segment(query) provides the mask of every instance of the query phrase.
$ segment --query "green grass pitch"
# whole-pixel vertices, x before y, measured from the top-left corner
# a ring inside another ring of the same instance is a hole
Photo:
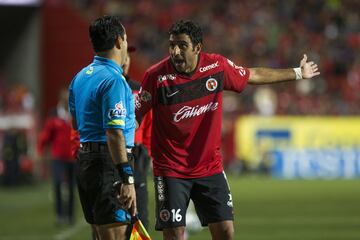
[[[263,177],[229,177],[229,181],[233,196],[235,216],[235,239],[244,240],[352,240],[360,240],[360,180],[299,180],[281,181]],[[75,227],[55,227],[54,221],[50,183],[44,183],[12,189],[0,187],[0,240],[78,240],[91,239],[89,228],[83,219],[79,203],[77,207],[77,219]],[[149,208],[151,213],[149,233],[154,240],[162,240],[160,232],[154,232],[154,204],[152,200]],[[204,229],[200,232],[189,236],[189,240],[211,240],[208,230]],[[151,180],[149,185],[150,199],[153,200],[153,186]]]

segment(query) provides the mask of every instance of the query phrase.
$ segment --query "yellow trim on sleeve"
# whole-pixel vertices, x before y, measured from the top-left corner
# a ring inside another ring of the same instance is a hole
[[[112,120],[107,123],[109,125],[119,125],[124,126],[125,124],[124,120],[118,119],[116,120]]]

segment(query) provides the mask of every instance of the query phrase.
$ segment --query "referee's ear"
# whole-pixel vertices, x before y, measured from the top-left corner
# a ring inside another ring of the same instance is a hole
[[[121,47],[123,39],[119,36],[118,36],[115,42],[115,46],[117,49],[121,49]]]

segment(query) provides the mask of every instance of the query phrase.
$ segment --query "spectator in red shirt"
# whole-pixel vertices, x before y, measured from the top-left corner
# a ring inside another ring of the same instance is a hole
[[[51,144],[51,167],[53,180],[55,205],[56,219],[56,224],[65,224],[63,223],[73,224],[74,220],[74,194],[75,180],[74,176],[75,166],[75,161],[72,152],[72,146],[70,143],[72,127],[71,126],[70,115],[68,111],[68,95],[66,89],[60,91],[58,104],[51,115],[46,119],[45,124],[39,136],[38,149],[39,154],[43,155],[46,146]],[[65,190],[68,194],[64,194]],[[68,199],[64,199],[66,195]]]

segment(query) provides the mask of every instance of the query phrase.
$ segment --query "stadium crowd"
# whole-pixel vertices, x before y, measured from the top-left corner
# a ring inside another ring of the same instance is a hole
[[[300,81],[297,85],[284,83],[266,87],[274,96],[270,99],[276,104],[273,114],[284,115],[356,115],[360,113],[360,97],[357,93],[360,89],[360,18],[358,13],[360,9],[360,2],[355,0],[343,0],[295,1],[277,0],[243,1],[227,0],[223,1],[209,0],[190,1],[144,0],[135,1],[129,0],[76,0],[71,2],[91,19],[104,14],[116,14],[121,16],[127,28],[129,39],[133,45],[137,47],[139,56],[134,62],[139,68],[144,70],[167,54],[167,31],[172,22],[180,18],[193,20],[199,23],[204,29],[206,52],[216,52],[222,54],[238,64],[250,67],[261,66],[277,67],[298,66],[297,60],[305,53],[312,59],[320,64],[321,77],[313,81]],[[263,92],[263,88],[250,87],[234,100],[230,94],[229,106],[223,110],[233,111],[237,114],[262,113],[257,109],[255,96],[257,91]],[[0,92],[0,110],[5,111],[11,110],[7,102],[10,94],[6,94],[6,81],[1,81],[3,86]]]
[[[138,48],[142,58],[137,60],[137,64],[143,65],[144,69],[159,60],[166,55],[167,43],[166,33],[169,27],[174,20],[182,18],[195,20],[204,28],[206,52],[217,52],[226,56],[237,64],[252,67],[265,65],[271,67],[299,66],[297,60],[305,53],[320,65],[321,77],[311,81],[300,81],[297,85],[284,83],[269,87],[270,91],[276,92],[274,100],[276,104],[274,114],[287,115],[355,115],[360,113],[360,97],[357,93],[360,89],[360,21],[359,16],[360,2],[355,0],[346,0],[293,1],[279,0],[243,1],[227,0],[223,1],[209,0],[190,1],[142,0],[137,1],[127,0],[76,0],[77,6],[82,8],[91,19],[103,14],[117,14],[121,16],[128,30],[129,41]],[[240,114],[259,113],[256,109],[254,98],[259,88],[248,87],[243,94],[237,97],[237,101],[230,100],[236,105],[228,108]]]

